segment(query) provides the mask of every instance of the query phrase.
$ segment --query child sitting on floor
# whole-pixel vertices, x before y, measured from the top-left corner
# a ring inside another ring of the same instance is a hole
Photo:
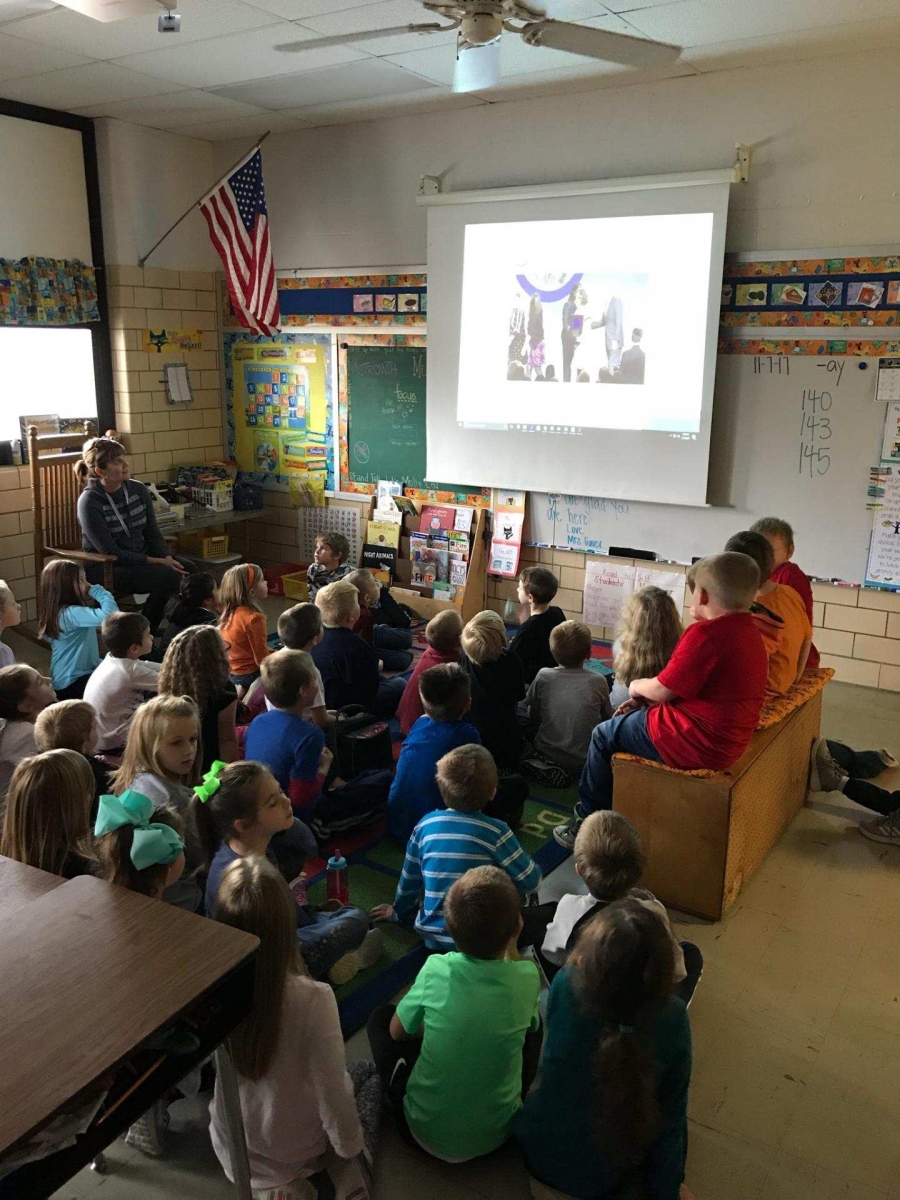
[[[388,826],[392,835],[405,845],[414,827],[427,813],[444,807],[436,776],[437,764],[449,750],[471,743],[480,743],[480,734],[465,718],[470,705],[469,678],[457,664],[442,664],[429,669],[419,676],[418,684],[424,715],[418,719],[401,747],[387,809]]]
[[[178,598],[168,615],[168,622],[161,639],[160,652],[164,655],[172,639],[184,629],[198,625],[211,625],[217,622],[220,604],[215,577],[207,572],[194,572],[181,578]]]
[[[592,640],[590,628],[582,622],[568,620],[554,627],[550,634],[550,647],[558,666],[539,670],[527,694],[529,717],[539,725],[534,740],[534,753],[523,760],[522,773],[553,787],[568,787],[573,774],[581,774],[594,726],[612,715],[607,682],[603,676],[587,669],[585,665],[592,655]]]
[[[195,704],[189,697],[154,696],[138,708],[131,723],[121,765],[112,775],[113,788],[120,797],[126,791],[136,792],[153,804],[170,807],[183,819],[188,812],[192,794],[191,786],[200,779],[200,716]],[[181,876],[165,894],[166,901],[191,911],[197,911],[200,904],[200,887],[193,876],[200,860],[199,846],[189,837],[187,845],[187,873]]]
[[[5,629],[17,627],[21,622],[22,616],[22,606],[16,599],[11,587],[4,580],[0,580],[0,637]],[[0,640],[0,669],[15,664],[15,657],[11,648]]]
[[[314,648],[323,638],[323,624],[320,609],[313,603],[300,603],[280,614],[277,625],[278,635],[285,648],[303,651],[311,655]],[[304,718],[324,730],[329,729],[335,722],[335,714],[326,708],[324,689],[321,675],[314,663],[317,683],[316,693],[310,706],[303,714]]]
[[[412,636],[408,629],[392,629],[387,625],[377,623],[377,616],[382,594],[388,594],[369,569],[358,569],[348,573],[347,580],[357,588],[360,607],[360,617],[353,629],[368,644],[375,649],[383,670],[405,672],[413,660],[409,648],[412,644]],[[402,612],[393,600],[397,611]],[[382,645],[386,639],[389,645]],[[392,641],[399,644],[392,645]]]
[[[483,812],[497,792],[498,778],[495,761],[483,746],[468,744],[448,752],[437,764],[437,782],[446,809],[427,814],[416,826],[408,841],[404,863],[393,905],[378,905],[371,912],[373,920],[395,920],[402,925],[413,926],[431,950],[454,949],[454,940],[445,923],[444,900],[452,882],[473,865],[482,864],[501,866],[523,897],[536,890],[542,879],[541,871],[519,844],[508,824]]]
[[[461,1162],[492,1152],[508,1138],[512,1122],[535,1076],[540,1054],[539,975],[534,963],[518,959],[515,946],[522,924],[519,895],[507,876],[495,865],[465,870],[447,891],[445,905],[448,937],[456,952],[428,957],[413,985],[396,1009],[384,1006],[373,1013],[368,1026],[369,1040],[403,1139],[444,1161]]]
[[[142,613],[118,612],[105,618],[101,630],[107,653],[91,676],[85,689],[84,699],[97,713],[99,735],[97,746],[100,752],[119,758],[123,752],[135,712],[148,693],[157,692],[161,664],[146,661],[141,657],[152,650],[151,624]]]
[[[703,962],[700,950],[690,942],[678,943],[674,938],[666,909],[650,892],[638,886],[646,861],[642,842],[636,830],[623,815],[610,809],[592,814],[583,822],[575,842],[574,863],[576,873],[588,889],[587,894],[568,893],[559,900],[553,919],[547,928],[541,948],[541,956],[550,966],[547,973],[550,978],[567,961],[575,946],[582,929],[602,908],[627,896],[633,897],[659,917],[673,941],[675,961],[675,993],[688,1005],[702,972]]]
[[[34,730],[35,722],[39,713],[56,699],[50,679],[25,663],[0,668],[0,800],[5,795],[13,772],[18,763],[36,753]]]
[[[770,578],[774,563],[774,554],[770,542],[760,533],[745,530],[731,537],[726,544],[725,550],[743,553],[753,559],[759,569],[761,582],[751,611],[761,634],[769,657],[767,691],[771,695],[783,695],[803,676],[811,644],[812,628],[799,593],[791,587],[775,582]]]
[[[700,560],[689,571],[688,581],[695,595],[691,611],[696,620],[684,633],[667,667],[655,678],[634,680],[630,688],[630,699],[614,717],[595,728],[579,784],[575,820],[554,830],[556,841],[572,850],[580,821],[594,810],[612,808],[613,792],[612,756],[619,752],[635,754],[683,770],[702,769],[725,770],[743,754],[756,727],[765,695],[768,661],[762,638],[750,612],[759,584],[759,571],[754,561],[744,554],[729,551]]]
[[[532,1195],[603,1198],[637,1196],[665,1200],[693,1200],[683,1185],[687,1147],[687,1106],[691,1069],[690,1025],[683,1001],[672,995],[673,943],[655,914],[628,897],[607,907],[585,928],[568,965],[554,978],[547,1007],[546,1038],[540,1078],[515,1120],[514,1128],[532,1178]]]
[[[562,608],[550,605],[558,590],[558,578],[547,568],[539,566],[530,566],[522,569],[519,575],[517,590],[519,604],[528,606],[529,616],[514,635],[509,644],[509,651],[521,661],[526,683],[530,684],[542,668],[552,669],[556,664],[549,642],[551,631],[566,619]]]
[[[416,663],[405,687],[397,713],[401,733],[407,735],[424,710],[419,691],[419,678],[424,672],[437,665],[459,663],[461,649],[462,619],[456,608],[448,608],[439,613],[428,622],[425,629],[427,647]]]
[[[632,594],[623,606],[613,647],[615,682],[610,694],[610,701],[613,712],[629,699],[629,686],[635,680],[655,677],[666,667],[683,632],[681,615],[671,595],[663,589],[652,585],[643,587]]]
[[[93,873],[90,814],[94,791],[93,775],[84,757],[72,750],[57,749],[21,761],[14,771],[7,794],[0,846],[0,855],[67,879]]]
[[[281,650],[267,657],[263,664],[262,677],[266,698],[273,708],[254,719],[247,730],[245,746],[247,758],[266,765],[290,799],[295,815],[308,824],[321,842],[352,827],[371,824],[382,816],[391,782],[391,771],[368,771],[348,783],[335,776],[326,785],[333,759],[322,730],[303,718],[317,689],[316,669],[310,656],[303,651]]]
[[[98,584],[89,585],[83,567],[72,560],[57,557],[46,564],[42,572],[40,582],[42,618],[39,627],[39,635],[49,641],[51,650],[51,680],[58,699],[81,699],[91,674],[100,663],[97,633],[106,616],[118,612],[118,605],[111,593]]]
[[[309,600],[314,602],[320,589],[347,576],[353,568],[347,561],[350,551],[350,544],[345,536],[336,532],[326,532],[317,536],[313,562],[307,569],[307,581]]]
[[[472,697],[470,720],[480,732],[482,742],[491,753],[501,771],[517,771],[525,748],[525,739],[517,717],[517,705],[525,698],[526,688],[521,660],[509,651],[504,623],[498,613],[485,609],[472,618],[464,627],[461,640],[464,653],[462,665],[470,677]]]
[[[250,1183],[255,1196],[309,1199],[318,1194],[310,1177],[324,1169],[332,1176],[358,1170],[366,1180],[362,1156],[371,1164],[382,1104],[380,1083],[373,1063],[358,1062],[347,1068],[336,1000],[331,988],[308,977],[297,949],[295,902],[282,876],[261,856],[239,858],[225,869],[217,893],[216,920],[257,937],[261,945],[255,960],[253,1003],[249,1014],[230,1037],[250,1164]],[[229,1180],[235,1180],[222,1090],[218,1080],[210,1109],[210,1132],[213,1148]]]
[[[788,522],[776,517],[764,517],[753,523],[750,528],[751,532],[762,534],[769,541],[775,556],[775,567],[771,574],[772,581],[791,587],[801,596],[809,622],[813,623],[813,598],[812,589],[809,579],[798,565],[792,561],[794,552],[794,537],[792,528]],[[816,669],[819,664],[819,654],[814,645],[810,649],[807,665],[807,669]]]
[[[205,908],[208,916],[217,918],[217,898],[224,871],[235,860],[257,856],[271,857],[271,838],[291,828],[293,821],[290,802],[267,767],[255,762],[238,762],[223,768],[218,764],[208,775],[204,784],[196,790],[191,803],[191,823],[202,851],[206,873]],[[369,929],[369,920],[361,910],[351,907],[321,912],[311,905],[297,902],[295,936],[310,974],[317,979],[328,977],[335,985],[348,981],[360,969],[373,965],[383,950],[381,934]]]
[[[322,640],[313,648],[312,657],[322,677],[327,707],[336,711],[350,704],[358,704],[367,712],[385,719],[394,715],[405,685],[403,678],[381,679],[377,654],[352,630],[360,615],[357,589],[347,580],[342,579],[319,589],[315,602],[320,611],[325,628]]]
[[[271,652],[267,642],[267,621],[260,604],[268,596],[268,586],[261,568],[254,564],[242,564],[226,570],[219,592],[221,607],[219,630],[227,647],[232,683],[243,692],[259,677],[261,662]]]
[[[82,700],[67,700],[50,705],[39,714],[34,726],[34,737],[37,750],[41,752],[58,749],[72,750],[83,756],[91,770],[94,781],[94,798],[91,810],[91,820],[96,816],[96,808],[100,795],[112,791],[110,774],[113,769],[111,764],[95,753],[99,733],[96,714],[91,705]]]

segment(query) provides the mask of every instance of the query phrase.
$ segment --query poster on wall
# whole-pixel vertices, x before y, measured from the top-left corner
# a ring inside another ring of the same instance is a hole
[[[660,570],[650,567],[600,562],[587,560],[585,566],[585,578],[583,594],[583,617],[588,624],[613,628],[618,624],[624,604],[634,592],[651,585],[663,589],[672,597],[680,614],[684,606],[686,582],[685,572]]]
[[[883,491],[880,500],[880,504],[873,512],[873,523],[866,574],[865,585],[900,590],[900,469],[888,467],[881,469],[878,473]]]
[[[329,336],[283,334],[273,339],[235,334],[225,334],[225,349],[230,451],[240,471],[255,481],[289,490],[295,505],[323,505],[325,492],[334,488],[333,419],[330,372],[331,340]]]

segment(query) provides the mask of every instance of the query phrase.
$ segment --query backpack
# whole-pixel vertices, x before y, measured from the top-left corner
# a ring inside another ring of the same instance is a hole
[[[359,705],[347,705],[338,711],[334,732],[335,774],[348,781],[366,770],[392,770],[394,764],[391,738],[388,723],[369,714]]]

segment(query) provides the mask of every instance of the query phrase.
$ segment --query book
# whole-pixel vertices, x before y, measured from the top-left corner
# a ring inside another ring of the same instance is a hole
[[[442,505],[426,504],[421,511],[419,527],[420,532],[432,533],[441,530],[453,529],[456,511],[454,507]]]
[[[400,525],[391,521],[377,520],[369,520],[367,524],[367,532],[366,536],[367,544],[374,545],[390,546],[395,548],[399,547]]]
[[[362,547],[361,566],[374,572],[381,571],[387,572],[389,578],[395,573],[398,550],[394,547],[368,543]]]
[[[465,585],[467,576],[467,564],[463,561],[451,561],[449,567],[449,583],[456,585]]]
[[[474,514],[474,508],[462,507],[457,507],[454,525],[455,530],[468,534],[471,530]]]
[[[469,557],[470,547],[468,534],[457,531],[449,531],[447,537],[450,551],[462,554],[464,560],[467,561]]]

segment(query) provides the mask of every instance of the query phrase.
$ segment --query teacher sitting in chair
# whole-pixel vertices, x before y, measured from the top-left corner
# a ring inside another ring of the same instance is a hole
[[[78,500],[77,513],[84,550],[115,556],[114,578],[116,592],[120,594],[148,594],[143,609],[155,635],[158,630],[168,598],[178,591],[181,576],[197,568],[190,559],[173,556],[157,525],[151,495],[144,483],[130,480],[125,448],[111,436],[87,440],[74,471],[85,487]],[[102,567],[94,566],[87,569],[88,578],[94,583],[102,580]]]

